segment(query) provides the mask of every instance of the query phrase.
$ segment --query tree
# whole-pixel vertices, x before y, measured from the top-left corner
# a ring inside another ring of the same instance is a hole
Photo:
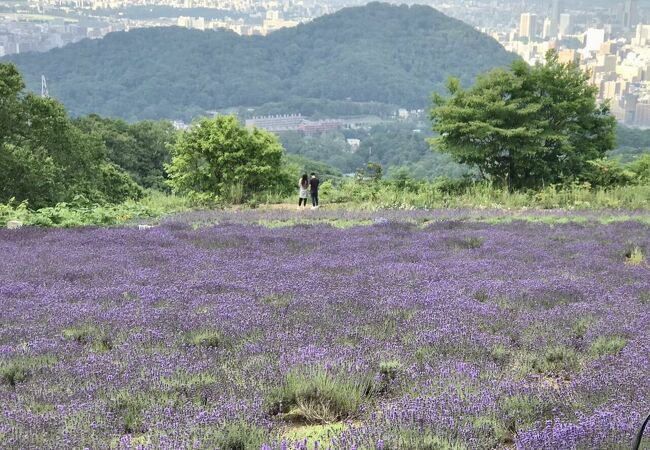
[[[641,183],[646,183],[650,182],[650,154],[644,154],[634,161],[627,166],[627,169],[631,171],[635,174],[636,180]]]
[[[475,86],[463,91],[458,80],[452,79],[448,82],[449,99],[434,94],[434,106],[431,112],[433,128],[440,136],[432,141],[436,149],[451,156],[455,161],[477,167],[483,177],[502,182],[511,188],[535,188],[548,184],[562,183],[588,178],[593,166],[588,162],[602,158],[615,146],[615,121],[607,105],[596,105],[597,88],[589,83],[589,74],[580,70],[575,64],[561,64],[554,51],[547,53],[546,63],[532,67],[521,61],[515,61],[509,70],[497,69],[479,78]]]
[[[98,135],[106,146],[108,159],[128,172],[135,181],[143,187],[164,190],[169,189],[165,183],[166,177],[164,166],[171,161],[169,147],[176,141],[177,132],[169,121],[146,121],[130,124],[120,119],[104,118],[94,114],[75,120],[75,125],[87,133]]]
[[[63,106],[56,100],[23,93],[24,86],[21,77],[12,65],[0,63],[0,147],[0,202],[5,202],[14,197],[18,201],[28,200],[31,206],[37,208],[54,205],[59,202],[68,202],[79,196],[98,203],[122,201],[130,197],[137,197],[142,193],[130,177],[106,158],[106,149],[101,141],[94,135],[85,133],[73,125]]]
[[[19,95],[25,87],[23,80],[16,68],[13,64],[4,64],[0,63],[0,144],[11,134],[18,122],[17,114],[19,101]]]
[[[194,125],[191,130],[181,135],[172,149],[172,162],[166,167],[170,178],[169,183],[175,191],[185,193],[200,199],[213,199],[221,197],[230,189],[241,189],[244,196],[268,190],[282,184],[281,160],[284,150],[273,134],[257,129],[249,130],[242,126],[234,116],[218,116],[213,119],[203,119]]]

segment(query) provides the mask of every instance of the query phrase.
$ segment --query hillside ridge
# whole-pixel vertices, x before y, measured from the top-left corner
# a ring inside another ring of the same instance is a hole
[[[265,36],[240,36],[228,30],[201,31],[178,28],[152,28],[113,33],[100,40],[87,40],[42,54],[23,54],[11,58],[24,74],[30,88],[38,90],[42,73],[47,77],[51,94],[61,100],[73,115],[96,113],[130,120],[191,117],[207,110],[238,106],[254,106],[291,97],[389,103],[411,108],[428,107],[431,92],[443,90],[448,76],[459,76],[465,85],[472,83],[476,75],[493,67],[506,65],[515,58],[496,41],[463,23],[427,6],[395,6],[383,3],[372,3],[362,7],[348,8],[294,28],[283,29]]]

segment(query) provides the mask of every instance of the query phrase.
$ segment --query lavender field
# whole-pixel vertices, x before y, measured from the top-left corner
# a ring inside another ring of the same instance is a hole
[[[472,219],[468,211],[445,213],[409,212],[346,214],[344,229],[317,222],[264,228],[260,220],[277,225],[285,211],[264,218],[251,213],[183,216],[146,231],[130,228],[53,230],[29,228],[0,232],[0,448],[15,449],[362,449],[467,450],[505,448],[528,449],[629,449],[641,422],[650,411],[650,265],[650,225],[634,219],[605,224],[587,215],[577,223],[504,222]]]

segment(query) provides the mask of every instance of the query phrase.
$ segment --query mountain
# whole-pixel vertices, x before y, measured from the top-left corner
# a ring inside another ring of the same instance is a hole
[[[459,76],[465,85],[473,83],[476,75],[496,66],[506,65],[515,58],[494,40],[463,23],[426,6],[395,6],[379,3],[372,3],[363,7],[348,8],[294,28],[280,30],[267,36],[241,36],[226,30],[200,31],[177,28],[150,28],[110,34],[100,40],[87,40],[45,53],[18,55],[12,59],[23,73],[31,89],[40,89],[40,78],[43,73],[48,80],[50,94],[60,99],[73,115],[96,113],[130,120],[186,117],[209,110],[235,106],[254,106],[291,97],[389,103],[411,108],[429,107],[431,92],[443,90],[448,76]]]

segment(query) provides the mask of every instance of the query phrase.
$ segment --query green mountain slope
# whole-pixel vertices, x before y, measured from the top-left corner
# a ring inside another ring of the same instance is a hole
[[[41,73],[47,77],[51,94],[60,99],[75,116],[92,112],[129,119],[149,119],[187,117],[203,111],[233,106],[258,105],[293,97],[390,103],[412,108],[428,107],[431,92],[443,89],[448,76],[459,76],[466,85],[472,83],[476,75],[490,68],[507,64],[514,58],[495,41],[465,24],[426,6],[396,6],[374,3],[363,7],[349,8],[292,29],[284,29],[266,36],[244,37],[225,30],[204,32],[177,28],[157,28],[110,34],[101,40],[87,40],[42,54],[26,54],[13,57],[32,89],[39,89]]]

